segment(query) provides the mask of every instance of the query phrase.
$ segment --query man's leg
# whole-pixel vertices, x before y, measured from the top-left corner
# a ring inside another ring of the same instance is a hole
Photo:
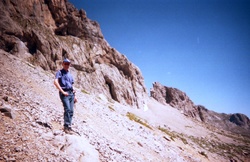
[[[64,110],[64,127],[70,127],[71,125],[71,118],[73,117],[71,117],[73,113],[72,113],[70,101],[70,96],[64,96],[64,95],[60,93],[60,97],[63,104]]]
[[[72,120],[74,112],[74,94],[70,94],[69,97],[69,101],[70,107],[69,116],[70,118],[69,117],[70,121],[70,126],[72,124]]]

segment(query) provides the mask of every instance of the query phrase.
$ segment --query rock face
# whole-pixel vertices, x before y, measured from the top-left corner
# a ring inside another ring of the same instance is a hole
[[[72,61],[72,72],[76,79],[76,85],[86,91],[97,94],[101,93],[116,101],[126,105],[130,105],[134,107],[141,108],[145,104],[147,96],[146,89],[144,85],[144,80],[139,69],[133,64],[123,55],[110,46],[105,40],[102,34],[98,23],[87,18],[85,10],[78,10],[71,4],[65,0],[60,1],[56,0],[33,0],[21,1],[5,0],[0,2],[1,11],[0,12],[0,49],[26,60],[36,66],[40,66],[45,70],[55,71],[61,68],[61,60],[66,57]]]
[[[229,118],[230,122],[237,124],[236,125],[250,129],[250,121],[248,117],[246,115],[237,113],[235,114],[230,115],[230,116]]]
[[[168,104],[177,109],[181,111],[185,115],[193,118],[199,121],[210,124],[217,127],[218,128],[231,131],[237,133],[248,134],[250,130],[250,125],[249,118],[243,114],[222,114],[211,111],[201,105],[195,105],[189,97],[183,92],[175,88],[164,86],[157,82],[155,82],[154,84],[153,82],[153,87],[150,91],[150,93],[151,97],[152,97],[158,101],[163,104]]]

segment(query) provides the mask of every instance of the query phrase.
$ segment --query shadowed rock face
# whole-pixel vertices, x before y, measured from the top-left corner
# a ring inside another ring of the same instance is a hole
[[[1,9],[0,14],[0,48],[10,53],[28,61],[34,65],[39,66],[46,70],[52,70],[53,72],[61,68],[61,60],[66,57],[72,61],[72,65],[71,70],[76,79],[76,85],[89,92],[100,94],[101,93],[123,104],[138,107],[142,107],[147,96],[146,89],[144,85],[144,80],[138,67],[131,63],[128,59],[113,48],[107,43],[102,34],[98,23],[87,18],[85,10],[78,10],[71,4],[65,0],[60,1],[56,0],[30,0],[24,1],[2,0],[0,4]]]
[[[244,127],[249,128],[250,122],[249,118],[246,116],[246,115],[237,113],[235,114],[230,115],[230,119],[229,117],[230,122],[235,123],[236,125]]]
[[[183,92],[175,88],[164,86],[157,82],[155,82],[154,84],[153,82],[153,87],[150,91],[150,93],[151,97],[152,97],[158,101],[163,104],[168,104],[177,109],[183,112],[184,115],[191,117],[199,121],[210,124],[217,127],[218,128],[228,130],[233,132],[245,134],[249,134],[250,130],[250,122],[248,117],[243,114],[227,114],[217,113],[208,109],[201,105],[195,105],[189,97]]]

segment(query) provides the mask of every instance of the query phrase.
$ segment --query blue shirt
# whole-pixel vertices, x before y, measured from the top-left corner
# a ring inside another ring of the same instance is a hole
[[[58,71],[57,70],[56,76],[56,80],[57,78],[62,89],[68,89],[66,90],[73,89],[74,80],[72,76],[69,71],[67,71],[63,69]]]

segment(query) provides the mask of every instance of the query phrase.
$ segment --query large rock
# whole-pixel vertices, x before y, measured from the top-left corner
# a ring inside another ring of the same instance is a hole
[[[79,162],[99,162],[99,155],[97,150],[91,145],[90,145],[88,140],[82,137],[74,135],[67,135],[65,136],[58,136],[53,139],[53,144],[56,146],[60,146],[62,151],[63,151],[70,157],[72,157]]]
[[[104,94],[109,98],[126,105],[142,108],[146,101],[147,95],[143,77],[138,67],[133,64],[123,55],[109,45],[104,38],[102,34],[98,23],[87,18],[85,10],[78,10],[71,4],[65,0],[60,1],[56,0],[35,0],[19,1],[5,0],[0,2],[1,11],[0,12],[0,48],[29,62],[46,70],[52,70],[54,72],[61,68],[61,60],[66,57],[72,61],[72,72],[76,79],[76,86],[80,87],[89,93]]]

